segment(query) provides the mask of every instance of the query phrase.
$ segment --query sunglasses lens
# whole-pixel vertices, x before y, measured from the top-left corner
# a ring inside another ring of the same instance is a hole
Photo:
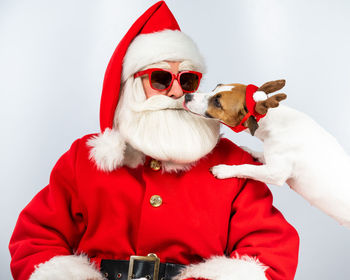
[[[197,74],[193,73],[182,73],[180,77],[180,84],[183,90],[187,91],[188,92],[192,92],[196,91],[199,85],[199,77]]]
[[[172,80],[172,76],[169,72],[163,71],[153,71],[151,75],[151,83],[153,88],[159,90],[163,90],[168,88]]]

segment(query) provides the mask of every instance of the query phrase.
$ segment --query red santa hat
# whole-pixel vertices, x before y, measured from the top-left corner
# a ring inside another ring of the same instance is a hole
[[[190,37],[181,32],[179,25],[173,15],[164,1],[159,1],[151,7],[142,15],[135,22],[120,42],[112,55],[105,74],[102,93],[100,109],[100,125],[102,133],[107,128],[113,128],[114,113],[118,102],[121,83],[126,81],[127,78],[146,66],[154,63],[166,60],[174,61],[187,60],[191,60],[199,72],[204,72],[205,68],[204,61],[197,47]]]
[[[126,144],[122,136],[117,129],[113,127],[115,111],[118,103],[121,86],[129,77],[143,68],[151,64],[166,60],[175,61],[190,60],[198,72],[205,72],[205,66],[204,61],[197,47],[190,37],[183,33],[173,15],[164,1],[159,1],[151,7],[138,18],[117,46],[111,58],[106,70],[103,85],[100,108],[100,122],[101,134],[95,136],[89,140],[88,145],[91,146],[90,156],[95,162],[98,168],[105,171],[111,171],[124,164],[124,155],[126,148]]]

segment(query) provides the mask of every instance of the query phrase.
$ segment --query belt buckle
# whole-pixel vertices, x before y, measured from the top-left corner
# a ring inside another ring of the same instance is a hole
[[[129,268],[128,272],[128,276],[127,280],[132,280],[133,278],[133,274],[134,262],[135,260],[142,261],[147,261],[154,262],[154,269],[153,276],[153,280],[158,280],[159,272],[160,259],[158,258],[156,254],[151,253],[146,256],[136,256],[134,255],[130,257]]]

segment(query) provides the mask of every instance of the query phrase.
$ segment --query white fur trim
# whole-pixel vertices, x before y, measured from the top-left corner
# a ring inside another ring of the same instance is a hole
[[[73,280],[103,280],[104,278],[94,265],[90,263],[88,258],[83,255],[71,255],[67,256],[57,256],[44,263],[38,265],[35,270],[30,277],[29,280],[66,280],[68,279]]]
[[[179,274],[172,280],[180,280],[190,278],[202,278],[214,280],[267,280],[265,273],[267,267],[260,263],[258,259],[253,257],[245,256],[241,256],[241,257],[237,255],[235,258],[230,258],[223,256],[216,256],[204,262],[198,264],[194,264],[187,267]]]
[[[182,32],[177,30],[163,30],[163,31],[152,33],[139,35],[132,41],[124,58],[122,80],[124,83],[128,77],[145,67],[151,64],[166,60],[178,61],[181,60],[189,60],[193,62],[197,69],[193,69],[201,72],[205,72],[205,65],[204,60],[199,51],[196,45],[191,38]]]
[[[262,101],[263,101],[267,99],[267,94],[265,92],[261,91],[257,91],[253,94],[253,98],[255,102]]]
[[[87,145],[91,147],[90,154],[90,159],[94,160],[98,168],[103,171],[112,171],[119,167],[123,165],[124,158],[124,154],[126,147],[124,139],[118,130],[106,128],[104,132],[92,137],[87,141]]]

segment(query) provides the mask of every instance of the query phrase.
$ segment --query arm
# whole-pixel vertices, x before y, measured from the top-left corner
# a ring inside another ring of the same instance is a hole
[[[75,159],[78,142],[75,142],[69,151],[62,156],[55,166],[51,174],[49,185],[39,192],[20,214],[9,245],[10,252],[12,257],[11,264],[12,273],[15,280],[58,279],[103,279],[100,275],[89,262],[87,258],[81,255],[73,255],[75,249],[85,229],[84,219],[85,213],[77,198],[77,194],[75,191]]]

